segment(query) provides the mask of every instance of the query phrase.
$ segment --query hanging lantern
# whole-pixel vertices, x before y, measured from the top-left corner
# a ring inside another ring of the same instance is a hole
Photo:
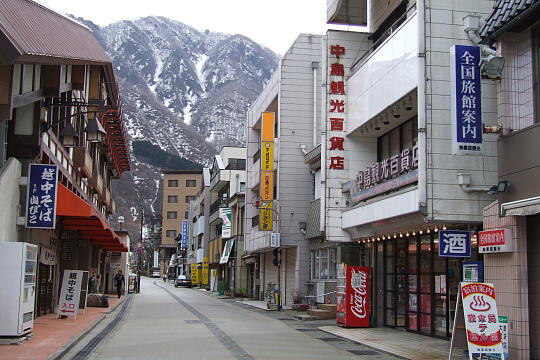
[[[94,143],[98,143],[102,141],[105,137],[106,133],[105,129],[103,127],[95,117],[93,118],[88,120],[86,128],[83,130],[86,132],[87,136],[87,141]]]
[[[71,122],[67,122],[65,126],[61,131],[60,134],[60,138],[64,147],[67,148],[71,148],[75,147],[77,142],[78,136]]]

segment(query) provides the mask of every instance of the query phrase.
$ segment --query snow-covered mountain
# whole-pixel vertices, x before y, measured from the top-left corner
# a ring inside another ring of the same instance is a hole
[[[137,229],[139,209],[159,215],[160,194],[159,190],[160,168],[178,166],[178,157],[188,160],[184,166],[210,165],[213,155],[224,145],[243,145],[245,140],[245,125],[246,111],[261,91],[276,67],[279,59],[275,53],[242,35],[230,35],[207,30],[201,31],[164,17],[146,17],[131,21],[117,22],[103,28],[83,19],[76,19],[89,26],[112,58],[116,76],[120,86],[124,112],[128,127],[132,152],[132,170],[117,181],[114,190],[118,214],[126,217],[128,228]]]

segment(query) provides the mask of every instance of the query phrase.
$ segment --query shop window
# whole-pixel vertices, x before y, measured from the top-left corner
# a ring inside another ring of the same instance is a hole
[[[378,138],[378,162],[400,153],[404,149],[410,148],[414,147],[417,143],[418,131],[417,118],[415,117]]]

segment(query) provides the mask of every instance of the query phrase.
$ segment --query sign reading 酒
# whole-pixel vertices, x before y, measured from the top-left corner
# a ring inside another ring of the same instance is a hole
[[[56,165],[34,164],[30,164],[29,170],[26,215],[26,228],[44,228],[55,229],[56,211],[57,183],[58,177]]]
[[[182,220],[181,235],[181,247],[185,249],[186,247],[187,249],[188,232],[188,227],[189,223],[188,220]]]
[[[480,48],[475,46],[455,45],[450,49],[451,59],[451,102],[452,124],[453,154],[481,154],[482,150],[482,133],[483,129],[481,107],[481,83],[480,60]]]
[[[83,277],[83,271],[77,270],[64,270],[63,282],[62,283],[61,292],[58,300],[57,315],[77,316],[79,306],[79,302]]]
[[[470,231],[454,230],[439,230],[439,257],[471,257],[471,235]]]
[[[467,340],[470,359],[490,358],[495,359],[502,359],[503,349],[502,343],[503,337],[499,323],[494,288],[492,284],[484,283],[461,283],[461,293]],[[490,357],[485,355],[492,355]]]

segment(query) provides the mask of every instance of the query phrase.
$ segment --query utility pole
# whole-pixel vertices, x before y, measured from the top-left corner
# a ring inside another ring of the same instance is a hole
[[[140,293],[140,279],[142,263],[142,251],[139,250],[138,255],[137,279],[137,293]],[[140,233],[140,243],[142,247],[143,245],[143,232],[144,212],[144,208],[141,208],[141,212]]]

